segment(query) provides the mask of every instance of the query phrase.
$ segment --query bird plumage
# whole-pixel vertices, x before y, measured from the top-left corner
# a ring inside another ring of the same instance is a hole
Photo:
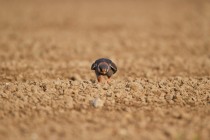
[[[97,59],[91,66],[91,70],[95,70],[95,71],[97,78],[103,75],[103,76],[107,76],[109,78],[114,74],[117,72],[117,68],[116,64],[111,61],[110,59],[104,58],[99,58],[101,59]]]

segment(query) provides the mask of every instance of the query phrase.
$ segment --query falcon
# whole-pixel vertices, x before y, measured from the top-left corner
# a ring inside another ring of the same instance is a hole
[[[102,76],[107,76],[108,78],[107,82],[109,83],[110,81],[111,76],[117,72],[117,67],[110,59],[104,58],[99,58],[101,59],[97,59],[93,64],[92,63],[91,70],[94,70],[98,81],[99,83],[102,82]]]

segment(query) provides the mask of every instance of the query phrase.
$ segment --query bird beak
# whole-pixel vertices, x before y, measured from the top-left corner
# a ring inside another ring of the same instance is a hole
[[[107,70],[106,69],[102,69],[102,73],[105,74],[106,74]]]

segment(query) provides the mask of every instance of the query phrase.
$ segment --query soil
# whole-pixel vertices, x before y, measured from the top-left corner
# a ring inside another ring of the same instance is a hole
[[[110,139],[121,140],[125,139],[164,140],[170,139],[175,140],[206,140],[210,138],[210,29],[210,0],[166,0],[162,1],[150,0],[139,1],[135,0],[114,0],[64,1],[50,0],[42,1],[22,0],[0,1],[0,140],[39,140],[96,139],[106,140]],[[96,80],[95,72],[90,69],[92,63],[97,59],[102,57],[109,58],[118,65],[118,71],[113,77],[110,85],[105,83],[99,84]]]

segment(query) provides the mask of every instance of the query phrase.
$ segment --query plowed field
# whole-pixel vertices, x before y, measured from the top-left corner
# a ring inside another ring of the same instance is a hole
[[[107,140],[111,139],[118,140],[125,140],[129,139],[138,140],[208,140],[210,136],[210,2],[206,0],[165,0],[161,1],[149,0],[113,0],[63,1],[51,0],[41,1],[23,0],[5,1],[1,0],[0,5],[0,140],[7,140],[72,140],[77,139],[81,140],[98,139]],[[92,63],[97,59],[102,57],[109,58],[118,65],[118,71],[113,77],[110,85],[103,83],[99,84],[96,80],[95,72],[90,69]]]

